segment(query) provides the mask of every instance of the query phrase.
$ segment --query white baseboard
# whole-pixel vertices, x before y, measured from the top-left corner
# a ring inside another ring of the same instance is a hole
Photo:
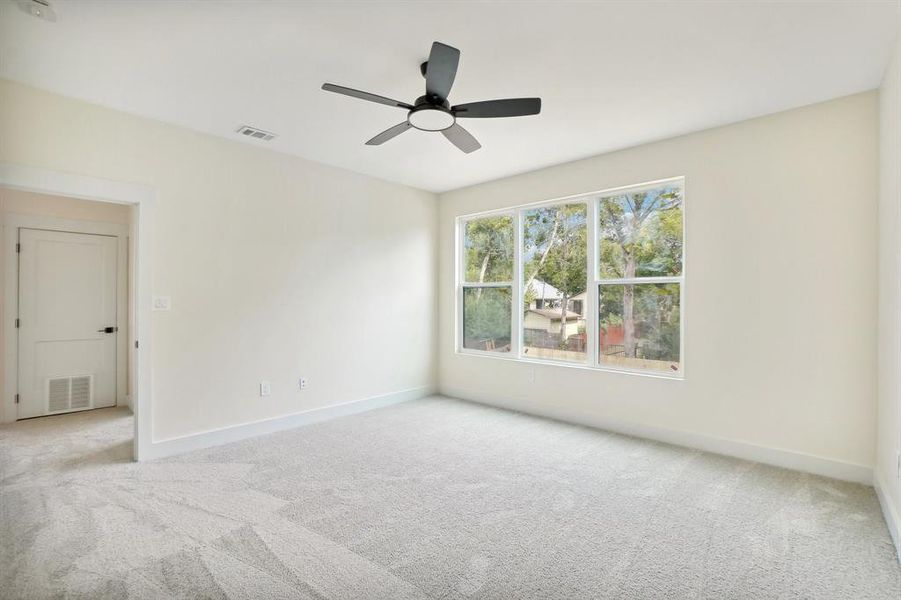
[[[868,485],[873,485],[873,469],[870,467],[782,449],[774,448],[702,434],[662,428],[595,415],[580,414],[557,406],[539,404],[451,386],[441,386],[440,393],[447,396],[491,405],[507,409],[614,432],[752,461]]]
[[[901,564],[901,516],[892,500],[879,469],[874,470],[874,487],[881,506],[888,529],[894,543],[896,551],[896,557]]]
[[[279,431],[291,429],[363,412],[428,396],[435,393],[435,386],[424,386],[400,391],[272,418],[191,434],[186,436],[154,441],[141,461],[179,454],[190,451],[224,444]]]

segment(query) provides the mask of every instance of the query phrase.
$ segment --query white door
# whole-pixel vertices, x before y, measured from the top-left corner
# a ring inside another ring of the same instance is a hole
[[[117,291],[117,238],[109,236],[21,228],[19,232],[18,377],[18,419],[116,405]]]

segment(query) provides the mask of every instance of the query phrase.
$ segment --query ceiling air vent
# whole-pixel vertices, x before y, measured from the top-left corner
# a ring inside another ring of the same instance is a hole
[[[48,21],[55,22],[57,19],[55,12],[50,4],[48,0],[18,0],[17,4],[21,10],[34,16]]]
[[[242,125],[235,131],[244,136],[265,141],[269,141],[275,138],[277,134],[275,134],[246,125]]]

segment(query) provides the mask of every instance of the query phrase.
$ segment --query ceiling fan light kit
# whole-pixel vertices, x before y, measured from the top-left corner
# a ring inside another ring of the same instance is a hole
[[[407,120],[386,130],[367,141],[366,145],[379,145],[412,128],[428,132],[440,132],[463,153],[471,153],[482,146],[465,128],[456,123],[459,118],[499,118],[540,114],[541,98],[521,98],[484,101],[451,106],[447,98],[454,82],[460,58],[460,50],[436,41],[432,46],[428,61],[420,64],[420,70],[426,81],[426,94],[417,99],[412,105],[382,96],[329,83],[323,84],[322,89],[368,101],[408,110]]]
[[[437,107],[425,104],[417,106],[410,110],[407,117],[407,121],[415,128],[424,131],[434,132],[438,131],[442,131],[454,125],[456,121],[454,114],[449,110],[442,107]]]

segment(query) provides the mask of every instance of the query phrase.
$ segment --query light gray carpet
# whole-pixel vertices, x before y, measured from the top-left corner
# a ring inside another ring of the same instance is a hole
[[[118,408],[33,420],[0,428],[0,591],[2,598],[524,598],[723,599],[808,598],[901,599],[901,571],[871,488],[440,398],[433,398],[142,465],[129,462],[132,417]]]

